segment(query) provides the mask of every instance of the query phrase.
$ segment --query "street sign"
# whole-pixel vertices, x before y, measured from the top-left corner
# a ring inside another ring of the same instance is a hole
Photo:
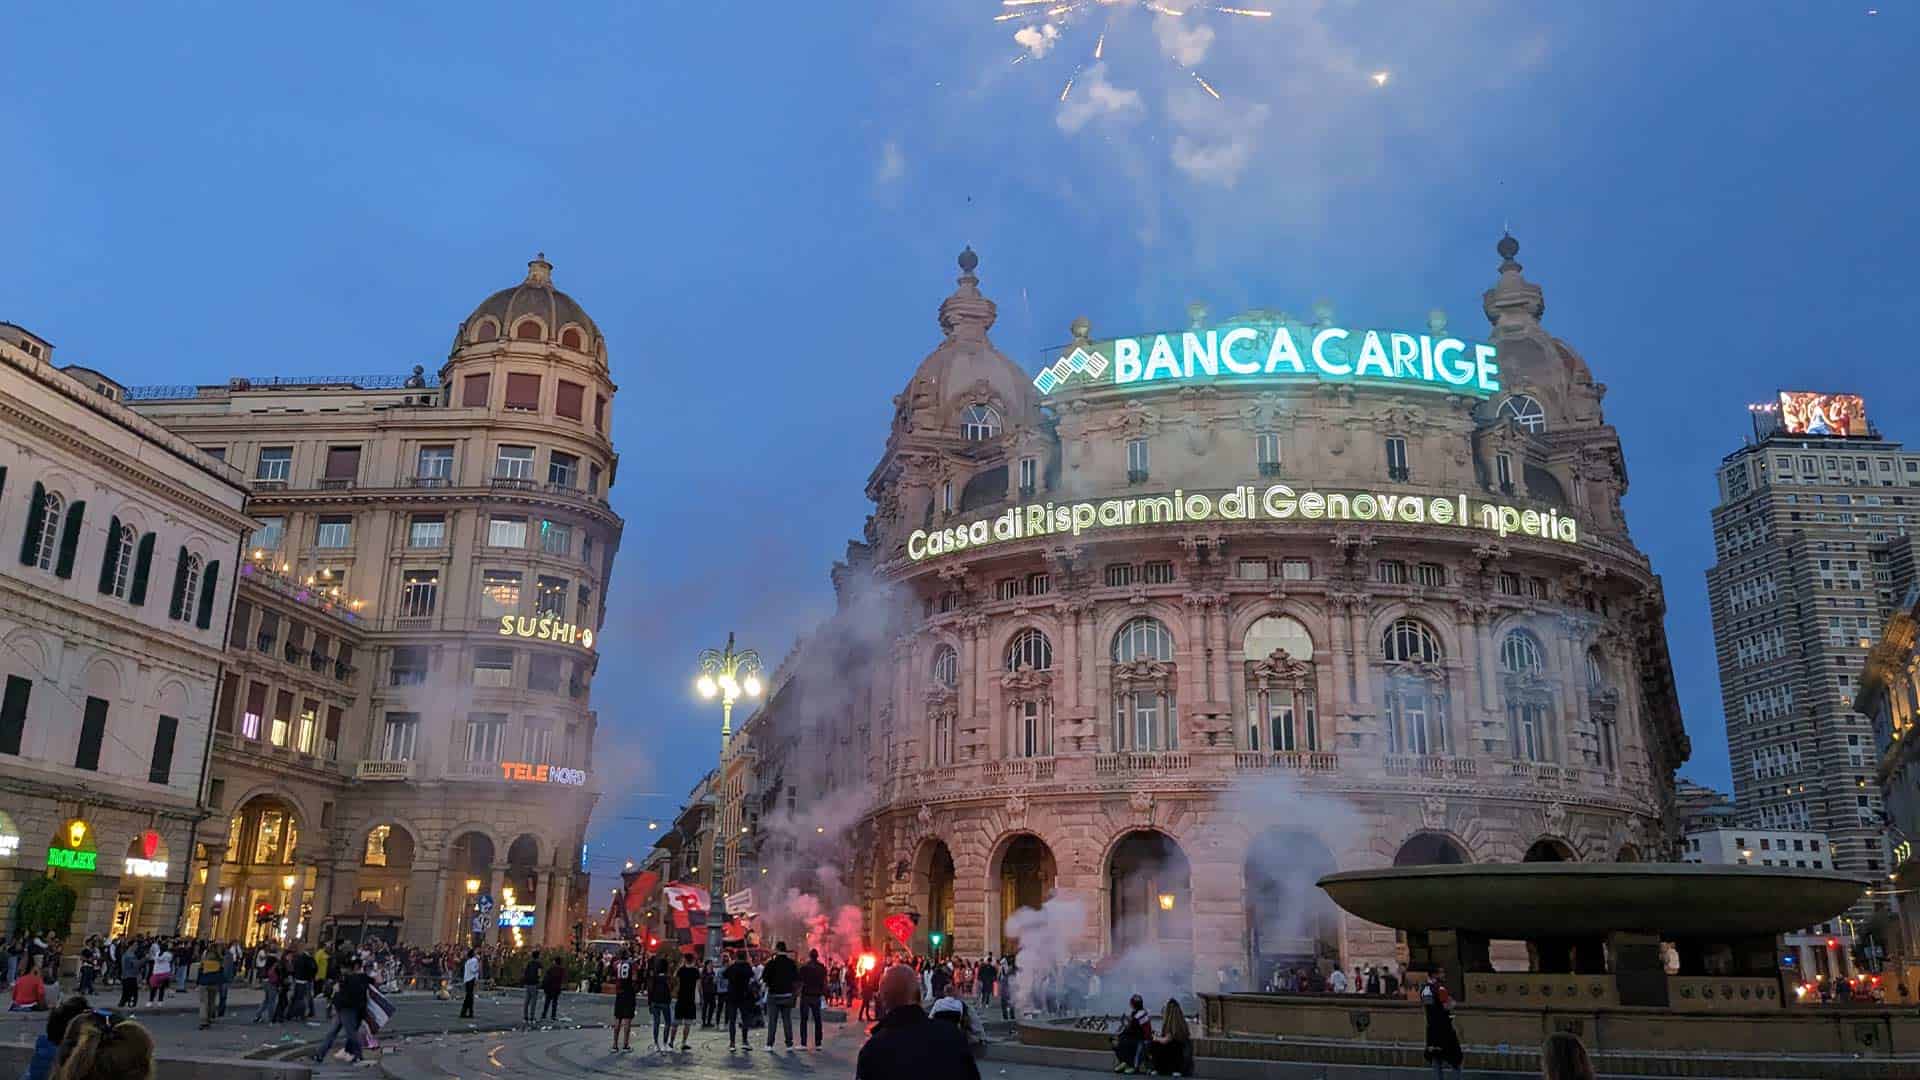
[[[480,893],[475,898],[475,911],[483,915],[492,911],[494,907],[494,901],[490,894]]]

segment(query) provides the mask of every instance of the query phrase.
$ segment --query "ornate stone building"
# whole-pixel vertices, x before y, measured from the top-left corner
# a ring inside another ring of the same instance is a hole
[[[909,379],[867,490],[877,509],[835,583],[862,571],[889,595],[891,656],[866,669],[871,707],[848,710],[842,733],[866,748],[875,801],[852,848],[870,927],[896,910],[919,913],[918,947],[940,930],[961,955],[1013,950],[1007,915],[1059,895],[1086,905],[1072,954],[1097,957],[1155,943],[1191,957],[1196,988],[1263,977],[1277,964],[1390,961],[1394,935],[1331,910],[1310,883],[1323,872],[1396,863],[1645,858],[1669,854],[1674,770],[1689,753],[1671,680],[1660,582],[1630,538],[1620,501],[1628,483],[1618,438],[1601,413],[1604,390],[1577,352],[1542,328],[1543,292],[1524,277],[1508,236],[1495,284],[1483,296],[1491,349],[1452,340],[1438,311],[1419,334],[1347,332],[1321,304],[1310,323],[1257,311],[1161,338],[1096,343],[1082,318],[1060,362],[1034,380],[989,341],[996,305],[979,291],[974,253],[963,253],[958,288],[938,309],[943,339]]]
[[[411,942],[455,940],[469,934],[478,893],[515,908],[512,928],[484,919],[486,936],[559,943],[586,917],[581,843],[599,792],[592,769],[596,719],[589,697],[611,568],[624,524],[607,502],[618,460],[608,433],[613,392],[605,341],[589,316],[551,281],[551,264],[537,257],[523,282],[491,295],[461,322],[435,380],[416,367],[412,378],[231,379],[226,385],[134,388],[134,407],[252,480],[248,511],[260,524],[246,546],[213,725],[210,815],[194,857],[197,888],[186,922],[193,930],[233,937],[314,937],[326,921],[374,927]]]

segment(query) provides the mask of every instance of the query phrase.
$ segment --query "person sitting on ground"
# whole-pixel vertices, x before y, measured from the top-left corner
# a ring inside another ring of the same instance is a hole
[[[1185,1019],[1184,1011],[1176,1000],[1169,998],[1163,1011],[1160,1032],[1152,1037],[1148,1045],[1150,1063],[1155,1073],[1180,1078],[1192,1072],[1192,1042],[1190,1030]]]
[[[878,982],[879,1019],[857,1058],[855,1080],[979,1080],[979,1071],[964,1037],[954,1025],[930,1023],[919,1003],[919,980],[912,968],[902,965],[889,968]]]
[[[1543,1043],[1541,1048],[1542,1074],[1544,1080],[1595,1080],[1596,1072],[1584,1044],[1578,1037],[1568,1032],[1553,1032]]]
[[[59,1050],[52,1080],[150,1080],[154,1075],[155,1042],[146,1028],[134,1021],[89,1010],[82,1012],[71,1020]]]
[[[37,969],[29,969],[13,983],[10,1011],[42,1011],[49,1007],[46,981]]]
[[[54,1068],[57,1055],[72,1021],[80,1015],[89,1011],[89,1003],[85,997],[73,995],[51,1010],[44,1033],[36,1037],[34,1051],[22,1080],[47,1080]]]
[[[1130,997],[1128,1011],[1121,1021],[1121,1027],[1114,1040],[1113,1047],[1118,1062],[1113,1071],[1117,1073],[1136,1073],[1142,1070],[1147,1046],[1153,1037],[1151,1015],[1145,1011],[1142,997],[1136,994]]]

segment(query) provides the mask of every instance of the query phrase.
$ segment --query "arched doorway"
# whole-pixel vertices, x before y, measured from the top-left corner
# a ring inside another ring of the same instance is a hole
[[[291,801],[265,793],[244,802],[230,818],[221,889],[215,899],[222,905],[219,936],[237,937],[250,946],[265,941],[285,941],[302,930],[304,900],[305,870],[295,864],[303,823]]]
[[[1190,954],[1192,940],[1191,873],[1188,858],[1170,836],[1154,830],[1137,830],[1125,834],[1110,854],[1107,877],[1109,897],[1110,940],[1113,953],[1120,957],[1137,949],[1163,947]]]
[[[954,898],[955,868],[950,850],[944,841],[935,841],[927,854],[924,874],[925,890],[925,907],[917,935],[923,940],[915,942],[916,947],[923,947],[929,953],[944,953],[951,950],[954,918]],[[936,947],[934,934],[939,935]]]
[[[1006,929],[1006,921],[1019,910],[1038,910],[1054,892],[1057,870],[1055,859],[1048,845],[1036,835],[1024,833],[1012,837],[1001,847],[994,870],[997,904],[990,920],[989,933],[998,943],[992,950],[1001,955],[1017,955],[1019,947],[1018,937]]]
[[[1229,985],[1254,989],[1267,987],[1275,971],[1321,966],[1328,968],[1341,965],[1339,909],[1316,883],[1338,867],[1333,855],[1317,837],[1309,833],[1273,828],[1261,833],[1249,847],[1244,866],[1247,966],[1240,979],[1229,978]]]
[[[479,942],[485,933],[485,920],[476,922],[475,900],[478,895],[491,889],[491,876],[495,858],[494,845],[490,837],[478,832],[467,832],[456,838],[449,847],[446,864],[451,872],[450,893],[442,901],[450,906],[453,917],[446,920],[452,940]]]
[[[122,937],[159,930],[166,915],[161,909],[165,906],[166,884],[170,866],[167,846],[158,831],[147,828],[127,843],[110,927],[113,936]]]
[[[1394,857],[1393,865],[1398,867],[1424,865],[1458,865],[1470,862],[1464,850],[1451,838],[1441,833],[1421,832],[1415,834],[1404,843]]]
[[[1562,841],[1549,837],[1542,837],[1534,842],[1524,854],[1522,862],[1568,862],[1577,861],[1577,857],[1570,847]]]
[[[1636,863],[1642,861],[1640,853],[1637,847],[1630,843],[1622,845],[1616,855],[1615,861],[1622,863]]]
[[[355,940],[363,940],[369,929],[377,925],[399,936],[405,911],[409,881],[416,850],[415,839],[408,829],[396,823],[381,823],[367,830],[360,849],[360,866],[355,894],[347,905],[336,902],[333,914],[338,924],[356,926],[360,934]]]
[[[498,929],[500,939],[517,947],[526,945],[530,939],[537,942],[537,933],[544,930],[537,910],[541,897],[538,885],[539,863],[539,844],[537,838],[529,834],[520,834],[509,846],[501,896],[496,898],[499,912],[508,925]],[[522,925],[529,917],[533,918],[533,925]]]

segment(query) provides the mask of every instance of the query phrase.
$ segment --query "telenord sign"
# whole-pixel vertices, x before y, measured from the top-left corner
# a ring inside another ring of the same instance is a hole
[[[1076,344],[1032,380],[1043,395],[1072,385],[1125,387],[1207,380],[1331,381],[1393,386],[1490,398],[1501,391],[1496,347],[1433,333],[1351,329],[1270,319],[1236,320],[1211,328]]]
[[[503,779],[512,781],[559,784],[569,786],[585,786],[587,773],[579,769],[541,764],[514,762],[500,762]]]
[[[1099,528],[1166,525],[1216,520],[1229,521],[1350,520],[1438,525],[1482,529],[1504,537],[1517,534],[1567,543],[1578,543],[1577,519],[1550,510],[1525,509],[1508,504],[1471,499],[1466,495],[1430,496],[1392,492],[1357,492],[1297,491],[1287,484],[1273,484],[1264,489],[1246,484],[1221,493],[1185,492],[1072,503],[1032,503],[1010,509],[998,516],[935,530],[916,530],[908,537],[907,552],[913,561],[996,543],[1064,534],[1075,536]]]

